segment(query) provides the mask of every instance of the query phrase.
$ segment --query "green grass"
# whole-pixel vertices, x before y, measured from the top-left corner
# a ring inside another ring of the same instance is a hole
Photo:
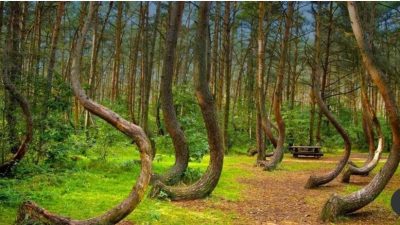
[[[391,211],[392,210],[391,205],[391,198],[395,190],[385,188],[380,194],[374,201],[376,203],[386,208],[386,209]],[[359,190],[362,187],[350,184],[344,188],[346,194],[347,193],[351,193]]]
[[[112,147],[106,162],[88,159],[93,158],[89,153],[89,158],[80,157],[74,168],[69,170],[27,174],[12,179],[0,179],[0,225],[8,225],[14,222],[17,209],[21,202],[25,200],[31,200],[43,207],[53,212],[78,219],[83,219],[97,215],[117,204],[128,194],[136,179],[140,169],[139,156],[133,147]],[[181,207],[170,202],[146,198],[127,219],[134,221],[138,224],[230,224],[238,217],[234,213],[228,214],[217,209],[193,210]],[[236,182],[239,176],[252,176],[247,172],[237,167],[244,159],[229,155],[225,159],[224,169],[218,186],[210,197],[213,202],[221,199],[236,201],[240,199],[240,190],[244,187]],[[155,159],[153,168],[155,172],[160,172],[170,167],[174,161],[173,156],[164,155]],[[209,160],[207,156],[200,162],[191,162],[189,166],[202,172],[206,169]],[[249,157],[244,160],[252,160]]]
[[[41,170],[37,169],[31,173],[24,167],[24,174],[19,173],[15,178],[7,179],[0,179],[0,225],[8,225],[13,223],[19,204],[25,200],[33,200],[43,207],[58,214],[78,219],[89,218],[100,214],[121,201],[129,192],[135,181],[140,169],[139,156],[133,146],[117,146],[108,149],[109,153],[106,161],[96,160],[96,152],[89,152],[87,157],[79,157],[79,159],[71,169],[59,170]],[[239,216],[234,213],[228,213],[217,209],[207,208],[199,210],[189,208],[167,201],[145,198],[141,204],[126,219],[139,224],[233,224]],[[243,169],[243,164],[254,165],[254,157],[231,154],[225,157],[223,173],[218,185],[208,200],[215,202],[222,200],[235,201],[241,200],[245,194],[240,191],[245,189],[244,184],[239,183],[237,179],[253,177],[249,171]],[[321,168],[321,162],[305,163],[289,160],[282,164],[274,174],[278,176],[288,171],[309,171]],[[153,166],[154,172],[160,172],[165,170],[173,164],[174,158],[170,155],[159,155],[154,161]],[[390,209],[390,198],[393,190],[386,190],[377,198],[377,203]],[[202,173],[206,170],[209,160],[208,156],[200,162],[190,162],[189,167]],[[352,192],[360,187],[350,185],[345,188],[345,192]],[[335,163],[328,163],[324,167],[333,167]]]

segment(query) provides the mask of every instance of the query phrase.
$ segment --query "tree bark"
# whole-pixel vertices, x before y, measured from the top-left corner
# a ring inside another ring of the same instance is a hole
[[[88,95],[91,99],[95,99],[95,97],[96,83],[100,81],[96,81],[96,76],[98,76],[97,69],[97,65],[100,46],[100,44],[103,38],[104,34],[105,27],[107,23],[112,9],[113,3],[114,2],[110,2],[108,10],[101,28],[100,32],[97,31],[97,23],[98,18],[97,17],[94,19],[93,26],[93,36],[92,40],[93,44],[91,54],[91,56],[89,74],[89,86]],[[90,122],[91,114],[87,111],[86,110],[85,121],[85,128],[88,128],[90,126]]]
[[[50,47],[50,51],[49,64],[47,70],[47,77],[45,89],[43,99],[43,107],[40,121],[39,130],[40,136],[39,134],[38,154],[43,155],[42,147],[44,142],[43,137],[44,133],[49,109],[48,105],[49,97],[51,96],[53,77],[55,62],[55,57],[57,49],[58,38],[60,29],[61,22],[64,12],[64,8],[65,2],[58,2],[57,6],[57,10],[56,19],[53,26],[51,41]]]
[[[271,121],[267,112],[265,110],[265,117],[262,118],[262,127],[268,139],[275,149],[277,145],[277,140],[272,131],[272,129],[276,131],[278,131],[278,129]],[[273,63],[273,52],[276,47],[278,43],[278,33],[277,33],[274,39],[271,49],[272,49],[269,56],[269,63],[266,76],[265,88],[264,89],[264,97],[267,94],[269,81],[271,77],[271,71]],[[268,16],[271,15],[272,5],[273,4],[270,4],[267,12]],[[282,28],[283,20],[280,20],[278,28],[280,29]],[[273,108],[271,104],[271,109]],[[266,46],[266,41],[265,44]]]
[[[219,30],[220,24],[219,26],[220,16],[220,8],[221,3],[216,1],[215,6],[216,4],[215,9],[214,24],[213,45],[211,56],[211,73],[210,71],[211,76],[210,80],[211,80],[212,93],[215,97],[216,91],[216,87],[218,79],[217,78],[218,66],[218,62],[219,54],[218,56],[219,42]]]
[[[2,75],[9,77],[10,82],[16,85],[16,81],[20,79],[21,73],[20,63],[22,62],[20,59],[20,51],[18,46],[19,44],[19,36],[20,29],[18,25],[21,11],[19,4],[12,4],[10,10],[12,10],[12,13],[18,13],[18,15],[10,15],[8,27],[8,37],[14,40],[12,48],[8,51],[13,55],[8,56],[4,54],[4,58],[8,58],[14,62],[16,62],[7,71],[3,69],[2,73],[8,73],[11,75]],[[13,95],[10,91],[5,93],[5,104],[4,108],[7,125],[7,146],[10,148],[10,152],[14,154],[17,153],[18,149],[21,144],[18,139],[17,134],[17,120],[16,115],[17,101]],[[14,22],[16,24],[10,24]],[[3,65],[7,65],[5,62]],[[11,32],[13,32],[11,36]]]
[[[148,106],[146,104],[146,84],[149,79],[145,78],[148,76],[148,71],[149,53],[148,49],[149,43],[149,23],[148,19],[149,13],[149,6],[150,2],[143,2],[143,7],[141,7],[141,13],[144,14],[143,21],[143,33],[141,43],[142,41],[141,48],[141,66],[140,89],[140,98],[138,103],[140,107],[138,111],[139,123],[145,130],[147,132],[148,123],[147,119],[147,115],[143,115],[147,110]]]
[[[328,183],[338,176],[345,166],[350,156],[351,148],[351,144],[350,139],[347,133],[344,129],[339,123],[334,116],[329,110],[321,96],[321,91],[320,87],[321,79],[320,75],[322,74],[320,63],[320,8],[320,6],[316,15],[316,27],[315,44],[315,48],[314,65],[312,69],[313,83],[313,93],[317,104],[322,112],[327,118],[335,128],[342,137],[344,141],[345,149],[344,154],[342,158],[338,163],[336,167],[331,171],[325,174],[319,176],[315,175],[310,176],[305,186],[308,189],[317,187]]]
[[[256,103],[257,115],[256,138],[258,155],[257,156],[257,162],[264,161],[265,159],[265,149],[264,134],[262,129],[263,119],[266,117],[265,112],[265,106],[264,85],[265,52],[264,47],[265,40],[264,27],[265,5],[264,2],[259,2],[258,15],[258,36],[257,67],[257,76]],[[267,134],[267,129],[264,133]]]
[[[228,132],[229,120],[230,106],[231,72],[231,24],[230,19],[231,9],[230,2],[225,2],[225,8],[223,25],[224,27],[223,44],[224,56],[225,72],[224,70],[225,84],[226,88],[225,89],[225,101],[224,110],[223,131],[223,140],[224,148],[227,154],[229,149],[228,146]]]
[[[12,81],[11,76],[15,76],[22,73],[21,64],[22,66],[22,58],[20,46],[21,42],[20,29],[20,18],[21,14],[20,3],[16,2],[12,2],[10,5],[10,11],[8,29],[6,41],[7,43],[3,58],[4,60],[3,64],[5,67],[3,70],[3,83],[11,98],[20,105],[25,118],[26,126],[26,136],[17,149],[17,150],[11,159],[0,165],[0,175],[7,175],[16,164],[23,159],[27,151],[33,135],[33,123],[29,105],[25,97],[20,94],[13,82],[15,82],[15,77]]]
[[[172,185],[176,183],[180,180],[188,165],[189,157],[189,150],[186,138],[177,118],[176,111],[174,104],[172,92],[173,74],[175,59],[177,42],[180,25],[184,7],[184,2],[172,3],[169,18],[169,24],[166,37],[166,48],[164,58],[164,63],[161,81],[161,91],[160,89],[161,104],[166,130],[167,130],[172,139],[175,151],[175,163],[173,167],[169,169],[166,173],[160,176],[159,175],[155,175],[154,179],[168,185]]]
[[[135,103],[136,79],[136,73],[138,57],[140,40],[143,34],[143,26],[142,21],[144,21],[144,13],[140,13],[139,25],[139,29],[133,41],[133,46],[131,50],[131,55],[132,57],[130,65],[129,73],[128,90],[128,109],[131,119],[132,122],[136,124],[137,123],[134,111],[135,107]]]
[[[224,81],[225,80],[224,77],[225,65],[224,60],[225,56],[224,54],[220,54],[219,57],[219,72],[217,80],[217,85],[215,97],[216,99],[217,109],[219,113],[222,109],[223,99]],[[226,13],[224,13],[224,19],[223,19],[225,22]],[[223,42],[223,38],[222,37],[220,41]],[[216,7],[221,7],[219,6],[218,6]],[[227,3],[226,1],[225,4]]]
[[[315,81],[314,76],[312,76],[311,81],[312,89],[311,87],[310,96],[310,115],[309,134],[309,144],[311,147],[314,143],[314,132],[315,122],[316,106],[316,102],[314,92]]]
[[[374,200],[381,192],[385,187],[397,169],[400,159],[400,116],[392,90],[388,86],[384,73],[376,66],[371,51],[366,42],[357,11],[357,7],[355,2],[348,2],[347,6],[348,8],[351,24],[363,61],[363,63],[374,83],[376,84],[385,104],[385,106],[392,132],[392,138],[393,144],[387,160],[383,167],[368,184],[361,189],[346,196],[340,196],[335,194],[331,196],[324,206],[321,215],[321,219],[325,221],[334,221],[340,216],[353,212],[362,208]]]
[[[266,164],[264,169],[270,171],[275,170],[279,163],[282,161],[284,153],[285,129],[284,121],[281,113],[282,97],[284,77],[285,71],[285,67],[287,55],[289,38],[290,36],[290,32],[294,7],[294,2],[288,2],[288,10],[286,15],[285,26],[285,31],[283,39],[281,45],[281,54],[279,64],[279,68],[277,80],[277,84],[276,89],[274,95],[273,107],[274,113],[278,128],[278,136],[277,145],[275,149],[274,153],[270,160]]]
[[[31,202],[27,202],[23,203],[19,210],[16,222],[16,224],[35,224],[39,223],[53,225],[84,225],[115,224],[131,213],[141,200],[149,183],[151,174],[151,146],[149,140],[142,128],[133,124],[122,118],[117,114],[109,109],[91,100],[85,93],[80,84],[79,80],[80,72],[81,56],[84,40],[92,20],[95,9],[98,5],[91,1],[89,11],[89,15],[86,20],[77,41],[75,48],[73,49],[71,79],[73,91],[81,103],[87,110],[103,119],[120,131],[126,135],[132,138],[139,148],[141,160],[141,171],[136,184],[127,198],[113,208],[101,215],[87,220],[75,220],[53,214],[46,210]]]
[[[207,35],[208,30],[209,2],[201,2],[199,9],[199,17],[197,27],[195,46],[194,52],[195,60],[195,70],[194,79],[196,96],[202,112],[203,118],[207,131],[208,142],[210,147],[210,163],[205,173],[198,181],[191,185],[183,187],[173,186],[167,186],[159,182],[154,183],[155,188],[159,188],[160,191],[167,194],[171,200],[185,200],[203,198],[209,195],[215,188],[219,180],[222,170],[224,154],[224,150],[222,141],[221,132],[219,128],[218,123],[215,104],[208,85],[207,78],[206,48],[203,47],[207,45]]]
[[[292,80],[290,83],[290,94],[289,107],[291,110],[294,109],[294,104],[296,89],[296,84],[298,75],[297,70],[298,61],[299,55],[298,47],[300,40],[299,33],[299,29],[301,25],[299,22],[300,18],[300,14],[299,10],[300,8],[300,4],[297,4],[297,11],[295,25],[296,25],[295,34],[296,36],[294,42],[295,42],[294,51],[294,61],[292,70],[292,74],[291,78]]]
[[[323,69],[322,77],[321,90],[321,96],[323,101],[325,101],[325,93],[326,85],[328,81],[328,74],[330,70],[329,63],[331,44],[331,35],[333,27],[333,3],[331,0],[329,7],[329,22],[327,34],[326,46],[324,62],[322,69]],[[323,112],[320,110],[318,114],[318,118],[316,134],[316,142],[321,145],[321,132],[322,116]]]
[[[122,18],[123,2],[118,2],[117,9],[116,26],[115,41],[115,48],[113,65],[112,74],[112,84],[111,101],[114,102],[119,96],[119,74],[120,72],[121,54],[122,30]]]
[[[149,103],[150,97],[150,93],[152,76],[154,52],[154,48],[157,35],[157,30],[159,19],[160,12],[161,8],[161,4],[162,3],[158,2],[155,16],[151,38],[150,39],[149,33],[149,29],[148,31],[149,25],[145,31],[145,35],[143,36],[145,39],[143,45],[145,49],[144,54],[145,59],[146,57],[144,68],[145,66],[144,83],[144,93],[142,97],[142,117],[141,119],[143,128],[149,136],[148,121]],[[146,45],[150,45],[150,50]]]

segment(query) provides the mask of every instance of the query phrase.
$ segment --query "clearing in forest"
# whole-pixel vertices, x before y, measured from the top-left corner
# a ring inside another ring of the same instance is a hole
[[[333,168],[340,155],[328,154],[319,160],[311,159],[296,159],[287,154],[282,165],[274,173],[263,171],[254,166],[254,158],[241,155],[232,155],[226,156],[223,172],[219,184],[210,197],[200,200],[171,202],[167,200],[157,200],[146,198],[138,207],[136,211],[128,216],[125,220],[137,224],[313,224],[320,224],[318,218],[321,208],[329,196],[334,193],[349,193],[367,184],[373,175],[366,177],[352,176],[350,185],[345,185],[336,180],[328,185],[318,189],[308,190],[303,187],[310,174]],[[5,192],[0,202],[0,210],[2,217],[0,225],[8,225],[13,223],[18,205],[22,199],[32,199],[52,211],[76,218],[84,218],[98,214],[118,202],[127,195],[134,178],[139,170],[139,164],[131,160],[132,156],[125,150],[114,148],[117,154],[110,156],[107,163],[96,162],[91,160],[82,159],[77,169],[49,174],[36,174],[29,178],[2,180],[1,187]],[[390,198],[393,192],[400,186],[399,169],[389,184],[376,201],[349,217],[342,218],[337,224],[396,224],[400,221],[390,209]],[[153,163],[156,171],[161,171],[168,167],[173,161],[172,156],[164,156],[159,158]],[[193,175],[203,172],[209,163],[206,157],[201,163],[195,162],[190,163],[190,170]],[[354,154],[353,160],[357,163],[362,163],[367,155],[363,154]],[[75,207],[83,202],[85,202],[85,207]],[[385,156],[379,166],[385,162]]]

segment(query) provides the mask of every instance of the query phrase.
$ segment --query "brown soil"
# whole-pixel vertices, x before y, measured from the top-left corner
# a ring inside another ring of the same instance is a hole
[[[303,188],[312,171],[297,172],[280,170],[273,172],[267,172],[251,164],[244,163],[238,166],[251,172],[254,176],[247,178],[241,178],[237,180],[245,187],[242,191],[244,197],[239,201],[229,201],[222,199],[217,201],[203,200],[188,201],[174,203],[181,206],[190,208],[199,211],[209,208],[218,209],[228,213],[235,213],[238,217],[234,224],[263,224],[268,225],[277,224],[281,225],[298,224],[323,224],[319,219],[319,214],[324,204],[330,195],[334,193],[341,193],[344,189],[346,185],[339,182],[339,178],[327,185],[317,189],[309,190]],[[400,224],[400,219],[390,210],[376,203],[373,203],[355,213],[350,215],[337,222],[337,224],[354,224],[361,225],[368,224],[385,225]],[[367,184],[372,176],[368,177],[363,177],[355,176],[350,179],[353,184],[363,186]],[[389,183],[387,189],[393,191],[400,187],[400,179],[396,178]],[[323,157],[318,161],[333,165],[338,159],[338,157]],[[295,159],[287,156],[283,163],[290,161],[301,161],[302,163],[315,162],[313,159]],[[366,157],[363,155],[357,155],[353,160],[357,162],[357,157],[361,161]],[[322,169],[314,172],[322,173]]]

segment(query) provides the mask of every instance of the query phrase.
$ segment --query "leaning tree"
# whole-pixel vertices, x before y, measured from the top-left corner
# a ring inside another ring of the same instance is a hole
[[[81,71],[81,56],[86,35],[91,24],[94,13],[98,7],[98,3],[90,2],[89,14],[83,26],[72,53],[72,65],[70,77],[74,94],[83,106],[91,113],[98,116],[129,137],[133,139],[139,149],[141,161],[141,171],[136,183],[127,198],[110,210],[99,216],[85,220],[75,220],[57,215],[50,212],[29,201],[22,204],[18,213],[16,224],[32,224],[65,225],[82,225],[115,224],[119,222],[133,211],[142,199],[151,177],[151,144],[143,129],[136,125],[127,121],[111,110],[97,103],[89,98],[81,87],[79,79]]]
[[[400,118],[399,111],[392,90],[389,88],[387,78],[380,68],[376,65],[375,60],[367,43],[358,14],[356,2],[348,2],[347,5],[353,32],[362,57],[363,63],[370,76],[377,87],[382,96],[392,132],[392,139],[393,143],[387,160],[383,167],[367,185],[361,189],[346,196],[340,196],[336,194],[330,197],[325,204],[321,214],[321,219],[325,221],[332,221],[336,220],[338,216],[345,215],[360,209],[372,202],[382,191],[390,180],[397,168],[400,161]]]
[[[365,176],[369,174],[378,164],[381,154],[384,148],[384,137],[380,123],[376,115],[375,109],[371,104],[369,100],[368,93],[368,85],[369,81],[368,76],[368,72],[363,68],[360,73],[361,81],[360,89],[361,91],[361,104],[363,109],[362,112],[362,123],[365,136],[368,144],[369,152],[368,157],[363,166],[359,167],[355,164],[353,162],[349,161],[347,170],[343,174],[342,178],[342,182],[349,183],[351,175],[358,175]],[[375,10],[371,9],[370,14],[365,14],[366,16],[370,16],[366,23],[367,41],[369,47],[373,52],[373,38],[375,31]],[[378,138],[378,144],[375,149],[374,131],[374,127]],[[370,3],[372,7],[375,7],[374,3]]]
[[[281,54],[280,58],[279,65],[276,88],[274,94],[273,109],[278,129],[278,138],[275,149],[273,155],[269,161],[265,165],[264,169],[270,171],[274,170],[283,159],[284,150],[285,132],[285,124],[281,113],[282,97],[283,86],[285,70],[286,59],[288,50],[289,39],[293,13],[294,9],[294,2],[288,2],[288,10],[286,14],[285,29],[284,35],[281,44]]]
[[[351,150],[351,144],[350,139],[347,133],[344,129],[339,123],[334,116],[330,111],[324,101],[321,95],[321,91],[320,84],[321,80],[320,75],[322,71],[320,64],[320,17],[319,13],[320,9],[316,13],[316,21],[315,44],[315,52],[314,61],[312,67],[312,86],[313,96],[319,107],[321,111],[328,119],[342,137],[344,141],[344,146],[345,148],[343,156],[334,169],[327,173],[322,175],[311,175],[306,184],[304,188],[315,188],[321,185],[327,184],[337,177],[346,165],[350,156]]]
[[[160,87],[161,103],[165,126],[167,131],[171,137],[175,151],[175,164],[165,174],[161,175],[154,174],[153,180],[158,180],[163,183],[170,185],[177,183],[181,178],[187,168],[189,159],[189,150],[185,135],[178,121],[173,101],[172,89],[172,85],[176,51],[179,28],[181,24],[181,20],[184,7],[184,2],[176,2],[171,4],[168,29],[165,42],[166,42],[166,47],[165,51],[163,68]]]
[[[208,35],[209,17],[209,2],[201,2],[199,8],[197,25],[196,38],[194,49],[195,65],[194,80],[195,92],[199,106],[200,106],[204,122],[206,127],[210,152],[210,161],[207,170],[199,180],[191,185],[187,186],[168,186],[157,180],[153,185],[153,189],[152,196],[155,197],[161,192],[167,195],[172,200],[195,199],[206,197],[214,190],[219,180],[222,171],[224,154],[224,149],[222,141],[221,132],[219,128],[214,100],[209,89],[207,78],[207,45],[209,44],[207,40]]]
[[[10,96],[10,98],[17,102],[20,106],[24,115],[26,124],[26,136],[19,146],[17,150],[11,158],[0,166],[0,174],[5,175],[9,173],[13,166],[15,166],[25,155],[28,149],[28,146],[32,139],[33,133],[33,123],[29,105],[26,99],[17,89],[13,81],[16,81],[15,76],[20,75],[22,71],[21,64],[22,66],[20,43],[21,39],[20,34],[20,21],[21,13],[18,1],[17,2],[10,3],[10,10],[9,21],[6,40],[8,41],[4,52],[3,63],[4,68],[2,72],[3,76],[2,76],[4,85]]]

